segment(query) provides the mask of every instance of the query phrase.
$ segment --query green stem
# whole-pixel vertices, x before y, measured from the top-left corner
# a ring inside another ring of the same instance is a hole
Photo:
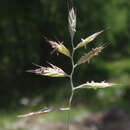
[[[69,97],[69,102],[68,106],[70,109],[68,113],[68,126],[67,130],[71,129],[69,128],[70,126],[70,116],[71,106],[74,94],[74,89],[73,78],[74,68],[75,70],[74,57],[75,49],[73,43],[73,37],[71,37],[72,53],[70,59],[71,59],[72,67],[71,73],[69,78],[70,78],[71,92],[70,99]]]
[[[71,38],[72,52],[71,56],[72,70],[70,76],[71,92],[71,93],[69,101],[69,106],[71,110],[71,103],[73,98],[74,92],[74,88],[73,79],[73,75],[75,67],[74,60],[74,56],[75,50],[73,42],[73,37]]]

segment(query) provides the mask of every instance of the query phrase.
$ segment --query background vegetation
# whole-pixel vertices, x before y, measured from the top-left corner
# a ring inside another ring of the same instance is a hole
[[[42,65],[47,65],[46,60],[63,68],[66,72],[70,72],[70,65],[67,58],[62,55],[57,56],[56,54],[51,55],[50,52],[52,49],[42,36],[45,36],[52,40],[64,41],[65,45],[69,48],[71,47],[68,31],[67,15],[68,15],[67,5],[65,0],[15,0],[11,1],[7,0],[0,1],[0,84],[0,109],[3,110],[7,109],[15,110],[21,107],[33,105],[34,106],[40,104],[44,106],[54,103],[65,105],[67,99],[68,99],[69,86],[67,79],[55,79],[39,76],[24,72],[33,67],[32,62]],[[77,13],[77,31],[75,41],[75,45],[83,38],[103,29],[106,31],[92,43],[88,47],[86,51],[90,50],[91,47],[100,45],[104,43],[111,43],[103,52],[100,56],[96,57],[88,64],[87,63],[78,68],[75,75],[75,84],[78,84],[93,80],[96,81],[103,81],[103,80],[121,84],[120,87],[112,89],[94,90],[83,90],[75,95],[75,99],[74,104],[83,104],[92,105],[96,103],[96,106],[104,106],[112,104],[116,104],[127,107],[130,99],[130,81],[129,83],[130,75],[130,25],[130,12],[129,14],[130,4],[129,0],[111,0],[107,1],[101,0],[84,0],[80,1],[74,1],[74,5]],[[76,54],[76,59],[84,52],[80,48],[80,54]]]

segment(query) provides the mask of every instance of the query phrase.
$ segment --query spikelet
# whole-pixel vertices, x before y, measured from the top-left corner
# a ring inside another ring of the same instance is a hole
[[[70,57],[70,53],[68,49],[61,43],[58,44],[57,42],[49,40],[47,40],[51,45],[54,50],[53,52],[56,51],[69,57]]]
[[[35,112],[31,112],[26,114],[20,115],[17,116],[22,118],[26,117],[33,117],[38,116],[45,115],[52,112],[60,110],[61,111],[65,111],[70,109],[68,108],[44,108],[40,110]]]
[[[27,72],[29,72],[34,73],[38,75],[42,75],[50,77],[67,77],[67,74],[60,68],[52,64],[49,65],[52,67],[45,67],[41,66],[34,64],[40,68],[33,70],[27,70]]]
[[[99,88],[104,88],[111,87],[116,85],[118,84],[109,83],[102,81],[101,83],[92,81],[92,82],[89,83],[89,82],[86,83],[74,88],[75,90],[81,88],[96,88],[94,89]]]
[[[68,20],[69,26],[69,30],[71,38],[72,40],[76,31],[76,14],[74,9],[72,7],[69,11]]]
[[[86,46],[87,44],[91,42],[99,35],[104,31],[102,30],[99,32],[97,32],[93,34],[85,39],[81,39],[83,40],[76,46],[76,49],[79,48]]]
[[[99,46],[101,47],[92,48],[92,50],[88,53],[87,53],[78,60],[77,65],[84,64],[82,63],[88,62],[95,56],[99,54],[104,48],[103,46]]]

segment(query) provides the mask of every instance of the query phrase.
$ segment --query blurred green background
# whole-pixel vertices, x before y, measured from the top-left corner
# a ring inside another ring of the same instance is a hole
[[[68,12],[66,0],[11,0],[13,1],[5,0],[1,0],[0,5],[0,84],[0,110],[18,110],[25,107],[36,106],[40,105],[43,106],[48,106],[51,104],[60,104],[65,106],[69,97],[70,91],[69,79],[59,78],[50,78],[27,73],[26,70],[36,68],[31,64],[34,63],[39,64],[44,66],[48,65],[47,62],[50,62],[62,68],[69,73],[71,69],[71,65],[69,59],[63,55],[58,56],[55,54],[51,55],[50,53],[52,50],[51,46],[45,41],[44,36],[51,40],[63,41],[66,47],[71,49],[69,33],[68,32]],[[74,80],[74,84],[77,85],[93,80],[98,82],[105,81],[113,82],[119,84],[119,87],[106,89],[92,90],[81,90],[76,92],[73,103],[75,105],[85,105],[100,108],[112,105],[122,106],[128,109],[130,97],[130,57],[130,15],[129,11],[130,7],[130,0],[111,0],[107,1],[101,0],[85,0],[79,1],[74,0],[74,5],[77,15],[77,30],[74,42],[76,46],[80,40],[100,30],[105,29],[104,33],[99,36],[96,40],[87,46],[87,49],[80,49],[76,54],[75,60],[93,47],[101,45],[104,43],[111,44],[98,56],[91,60],[91,62],[82,65],[76,69]]]

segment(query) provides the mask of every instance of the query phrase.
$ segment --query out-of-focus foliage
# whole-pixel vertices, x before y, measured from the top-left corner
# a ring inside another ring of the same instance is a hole
[[[70,66],[67,61],[68,59],[61,54],[57,59],[56,55],[50,55],[51,48],[48,43],[44,40],[43,35],[48,37],[50,39],[55,40],[64,41],[66,47],[70,49],[70,42],[68,33],[67,16],[68,13],[66,1],[56,0],[27,0],[29,1],[21,0],[15,0],[11,1],[7,0],[0,1],[0,75],[0,83],[1,81],[0,90],[0,108],[10,105],[14,106],[20,104],[21,98],[24,97],[32,97],[36,94],[37,95],[42,95],[44,100],[53,101],[50,95],[54,95],[55,99],[60,87],[61,89],[65,86],[63,83],[68,81],[61,79],[51,79],[26,73],[25,70],[32,68],[31,64],[32,62],[43,65],[48,61],[54,61],[51,63],[58,63],[58,66],[62,67],[65,71],[69,71]],[[77,73],[75,77],[75,84],[81,84],[77,82],[79,78],[83,81],[88,81],[95,80],[93,81],[111,80],[117,83],[122,84],[120,100],[124,99],[130,100],[129,94],[129,90],[130,82],[129,84],[130,74],[130,37],[129,33],[130,27],[130,15],[129,11],[130,7],[130,3],[129,0],[111,0],[107,1],[101,0],[90,0],[92,1],[83,0],[81,1],[74,1],[74,5],[76,9],[77,15],[77,30],[76,34],[75,45],[78,44],[81,38],[84,38],[102,29],[106,29],[103,35],[96,39],[95,42],[98,44],[92,43],[96,46],[107,42],[113,43],[107,47],[101,55],[93,60],[88,64],[87,63],[83,65],[79,68],[77,68]],[[94,98],[95,92],[85,91],[89,94],[85,94],[81,93],[89,99]],[[106,93],[111,92],[110,96],[106,97],[106,101],[113,93],[114,97],[117,91],[111,90],[106,91],[102,90]],[[81,49],[79,54],[76,54],[76,58],[84,51]],[[63,93],[62,95],[60,91],[60,98],[64,98]],[[97,95],[100,95],[101,91],[96,91]],[[91,48],[91,44],[87,46]],[[86,49],[87,53],[90,49]]]

